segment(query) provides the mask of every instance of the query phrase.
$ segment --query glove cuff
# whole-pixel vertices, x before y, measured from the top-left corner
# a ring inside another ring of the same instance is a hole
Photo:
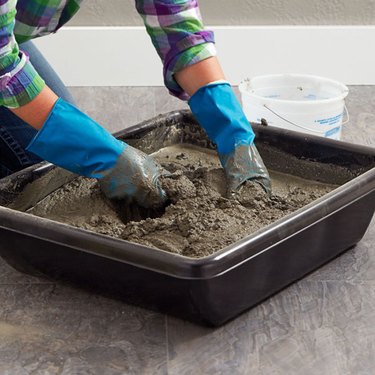
[[[229,83],[220,81],[214,82],[202,87],[190,98],[189,103],[192,112],[200,124],[205,130],[210,138],[216,145],[219,153],[227,154],[232,151],[241,144],[250,145],[253,141],[255,136],[249,123]]]
[[[116,139],[106,130],[89,117],[72,105],[59,98],[56,102],[46,121],[43,126],[25,149],[54,164],[73,172],[87,177],[102,178],[107,170],[114,166],[124,147],[124,143]]]

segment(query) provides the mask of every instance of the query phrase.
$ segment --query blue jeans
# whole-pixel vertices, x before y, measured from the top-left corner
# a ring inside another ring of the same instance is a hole
[[[25,150],[28,145],[37,132],[36,130],[13,114],[10,110],[0,105],[0,178],[4,177],[29,166],[42,161],[39,157]],[[20,49],[27,52],[33,65],[49,87],[60,97],[69,103],[74,104],[73,98],[61,80],[40,52],[32,42],[27,42],[20,45]]]

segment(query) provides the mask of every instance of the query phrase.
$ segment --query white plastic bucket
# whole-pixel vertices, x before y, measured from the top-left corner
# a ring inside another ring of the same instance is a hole
[[[345,124],[349,119],[344,100],[350,90],[344,84],[330,79],[316,76],[296,74],[283,74],[281,75],[270,75],[260,76],[245,80],[239,84],[244,112],[250,122],[261,122],[261,119],[265,119],[269,125],[290,130],[303,132],[334,139],[340,139],[343,122],[344,108],[348,117]]]

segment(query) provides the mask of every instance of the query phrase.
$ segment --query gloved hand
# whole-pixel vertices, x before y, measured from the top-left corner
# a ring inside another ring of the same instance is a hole
[[[269,174],[258,152],[254,143],[255,135],[229,83],[222,81],[202,86],[190,99],[189,104],[192,112],[197,119],[199,123],[206,131],[210,140],[216,144],[219,157],[226,174],[228,182],[228,189],[229,193],[236,191],[247,179],[259,183],[268,194],[271,190]]]
[[[125,143],[118,140],[89,117],[70,104],[59,98],[55,104],[48,118],[41,129],[28,146],[27,150],[52,163],[80,175],[98,179],[102,190],[109,198],[122,199],[136,202],[143,207],[160,207],[166,199],[166,195],[160,186],[158,178],[164,173],[162,167],[156,164],[151,157]]]

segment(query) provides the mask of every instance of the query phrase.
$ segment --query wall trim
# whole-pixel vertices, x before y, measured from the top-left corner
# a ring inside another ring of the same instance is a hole
[[[367,85],[375,85],[375,26],[219,26],[207,27],[215,31],[218,54],[228,78],[233,84],[238,84],[242,79],[262,74],[279,73],[299,73],[319,75],[338,80],[346,84]],[[75,27],[63,27],[58,33],[34,40],[36,44],[68,86],[163,86],[161,63],[143,27]]]

